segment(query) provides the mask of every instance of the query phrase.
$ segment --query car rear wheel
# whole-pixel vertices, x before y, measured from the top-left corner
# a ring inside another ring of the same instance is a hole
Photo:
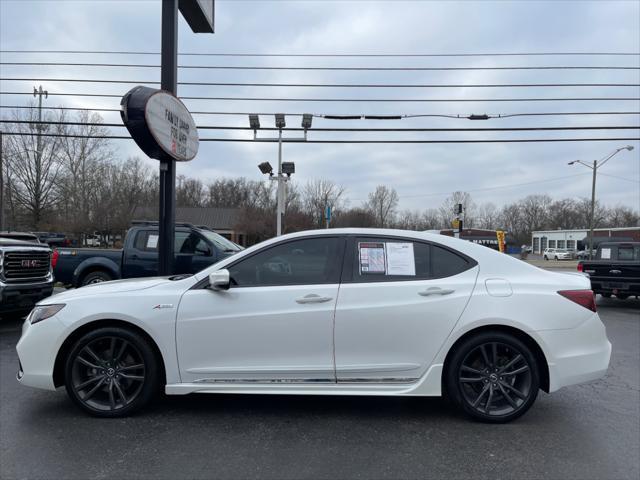
[[[544,260],[548,261],[549,260],[547,256],[546,255],[542,258],[544,258]]]
[[[493,423],[505,423],[520,417],[531,407],[537,397],[540,381],[536,358],[528,346],[514,336],[500,332],[485,332],[469,338],[456,348],[446,370],[446,386],[448,395],[465,413],[478,420]]]
[[[65,366],[65,387],[70,398],[82,409],[91,415],[103,417],[116,417],[129,415],[149,402],[159,385],[159,372],[157,359],[149,343],[140,335],[130,330],[118,327],[105,327],[89,332],[77,340],[69,351]]]

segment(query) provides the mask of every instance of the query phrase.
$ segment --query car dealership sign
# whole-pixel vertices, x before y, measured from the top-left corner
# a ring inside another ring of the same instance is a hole
[[[188,161],[193,159],[198,152],[199,140],[196,126],[192,116],[184,104],[175,96],[169,92],[141,86],[137,86],[124,95],[121,101],[121,115],[123,122],[134,140],[138,145],[149,157],[160,160]]]

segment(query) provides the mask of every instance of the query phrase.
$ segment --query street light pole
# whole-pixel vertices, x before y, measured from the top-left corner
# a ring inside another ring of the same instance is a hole
[[[597,170],[605,164],[609,160],[618,153],[623,150],[632,151],[634,147],[630,145],[618,148],[606,157],[600,160],[594,160],[592,164],[587,163],[581,160],[575,160],[567,163],[569,165],[580,164],[588,168],[592,169],[593,174],[592,181],[592,187],[591,206],[589,228],[589,260],[592,260],[593,254],[594,231],[595,217],[595,194]]]
[[[594,226],[595,218],[595,197],[596,179],[597,169],[598,165],[596,160],[594,160],[592,170],[593,170],[592,187],[591,207],[590,218],[589,248],[589,260],[592,260],[593,250]]]
[[[283,185],[282,160],[282,128],[279,128],[278,147],[278,159],[277,182],[277,228],[276,235],[281,237],[282,231],[282,222],[284,213],[283,196]]]
[[[304,137],[283,139],[282,130],[286,126],[284,114],[275,114],[275,124],[278,131],[278,138],[258,138],[257,132],[261,128],[258,114],[250,114],[249,117],[250,128],[254,129],[254,140],[264,142],[278,142],[278,159],[277,178],[273,179],[273,170],[270,164],[266,161],[258,166],[263,174],[269,174],[271,180],[277,181],[276,204],[276,236],[282,235],[286,193],[286,183],[289,178],[295,171],[295,167],[293,162],[285,162],[285,167],[283,172],[282,151],[282,142],[303,142],[307,140],[307,130],[311,128],[312,118],[312,114],[303,114],[302,127],[304,130]]]

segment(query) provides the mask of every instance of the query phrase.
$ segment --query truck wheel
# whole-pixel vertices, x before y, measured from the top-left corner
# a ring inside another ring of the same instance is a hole
[[[113,279],[109,273],[102,271],[95,271],[87,274],[81,281],[80,286],[84,286],[86,285],[100,283],[113,280]]]

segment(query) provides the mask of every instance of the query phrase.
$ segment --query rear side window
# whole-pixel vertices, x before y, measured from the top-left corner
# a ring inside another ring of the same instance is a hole
[[[381,238],[356,238],[353,253],[352,279],[358,283],[423,280],[445,277],[455,275],[473,267],[475,263],[458,254],[441,247],[424,242],[405,239],[379,237]]]
[[[456,275],[467,270],[473,266],[472,262],[461,256],[447,249],[433,245],[431,247],[431,256],[432,278],[442,278]]]
[[[635,259],[634,256],[634,247],[630,245],[628,246],[618,246],[618,260],[634,260],[640,258],[638,254],[640,251],[640,247],[635,248]]]

